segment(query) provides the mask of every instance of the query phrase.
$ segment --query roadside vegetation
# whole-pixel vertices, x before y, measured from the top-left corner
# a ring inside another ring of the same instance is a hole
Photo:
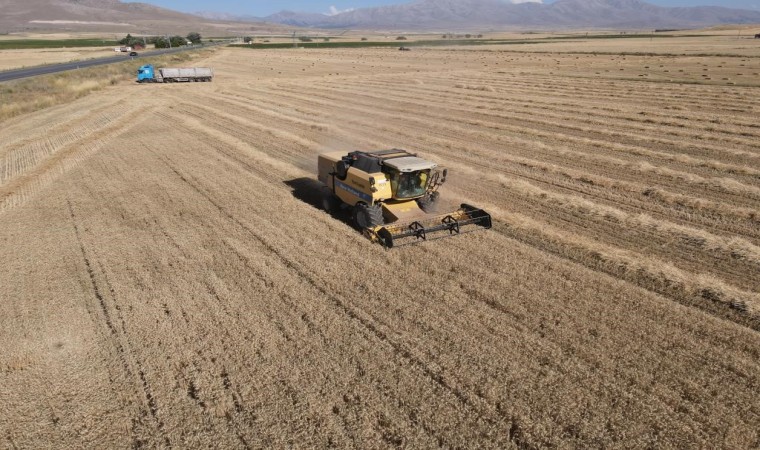
[[[195,60],[201,57],[208,56],[210,49],[199,50],[126,61],[107,65],[68,71],[61,73],[41,76],[20,80],[0,83],[0,121],[5,120],[23,114],[72,101],[108,86],[127,81],[134,78],[137,67],[144,64],[165,65]]]

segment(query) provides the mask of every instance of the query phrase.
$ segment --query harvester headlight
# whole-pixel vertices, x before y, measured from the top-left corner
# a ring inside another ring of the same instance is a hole
[[[371,191],[373,192],[377,192],[376,181],[374,177],[369,177],[369,182]]]

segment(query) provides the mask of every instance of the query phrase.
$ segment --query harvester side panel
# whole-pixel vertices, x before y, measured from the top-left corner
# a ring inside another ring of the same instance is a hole
[[[334,181],[335,185],[335,194],[345,203],[353,206],[360,202],[365,203],[369,205],[373,205],[373,199],[369,186],[368,175],[364,172],[350,167],[344,180],[335,177]]]
[[[340,159],[339,154],[323,154],[318,156],[318,180],[328,186],[332,190],[333,187],[330,181],[331,176],[335,173],[336,169],[336,164]]]

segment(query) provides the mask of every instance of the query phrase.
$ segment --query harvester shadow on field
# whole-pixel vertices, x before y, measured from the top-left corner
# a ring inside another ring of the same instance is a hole
[[[304,177],[294,179],[283,182],[292,189],[292,195],[297,199],[319,210],[324,210],[322,206],[322,198],[324,187],[322,183],[315,179]],[[338,211],[329,214],[335,219],[339,220],[354,229],[358,230],[352,219],[350,209],[344,209],[340,208]]]

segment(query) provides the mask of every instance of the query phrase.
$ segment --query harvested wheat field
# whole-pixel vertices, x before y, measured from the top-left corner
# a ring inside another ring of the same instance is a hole
[[[7,120],[0,129],[0,424],[1,448],[191,448],[384,448],[706,447],[751,448],[760,446],[760,150],[758,57],[630,56],[616,65],[609,54],[517,53],[472,48],[414,49],[249,50],[226,48],[195,64],[214,67],[215,82],[147,86],[125,81],[72,102]],[[494,217],[494,229],[387,251],[363,238],[344,218],[320,211],[315,156],[323,150],[376,149],[400,146],[449,167],[449,180],[441,191],[450,204],[466,202],[486,208]],[[657,68],[674,75],[638,77]]]

